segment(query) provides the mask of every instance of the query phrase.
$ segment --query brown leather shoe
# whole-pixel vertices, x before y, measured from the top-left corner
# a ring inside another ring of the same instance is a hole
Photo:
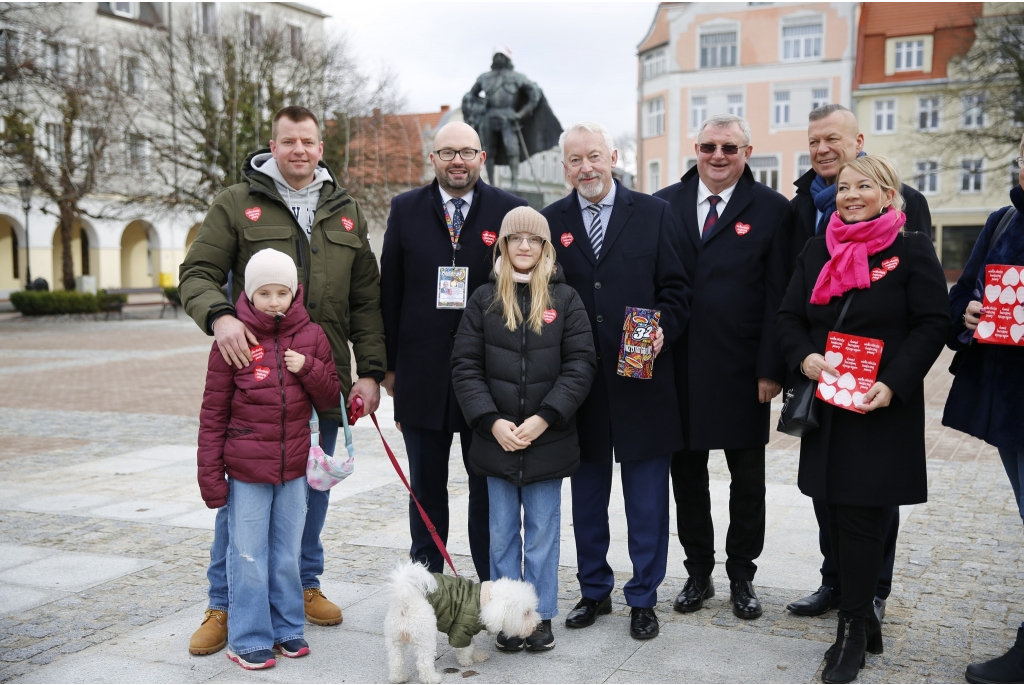
[[[306,588],[304,592],[306,620],[316,625],[327,626],[340,624],[343,620],[341,609],[325,597],[319,588]]]
[[[189,645],[189,653],[193,655],[208,655],[218,652],[226,646],[227,638],[227,612],[219,610],[208,609],[205,613],[203,622],[198,630],[192,635]]]

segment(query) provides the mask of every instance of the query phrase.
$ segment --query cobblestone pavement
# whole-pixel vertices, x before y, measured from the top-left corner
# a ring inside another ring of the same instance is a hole
[[[194,445],[210,340],[188,320],[34,321],[12,318],[0,322],[0,682],[6,682],[94,645],[120,640],[145,625],[203,602],[212,520],[180,508],[199,493],[194,486],[161,493],[158,477],[138,479],[138,501],[159,502],[156,510],[120,501],[116,484],[134,476],[119,465],[116,456],[149,449],[158,461],[165,447]],[[994,448],[940,426],[941,410],[950,382],[947,352],[937,363],[927,379],[930,502],[912,508],[901,527],[893,591],[884,624],[885,654],[869,658],[860,682],[961,682],[965,664],[1004,653],[1024,615],[1019,588],[1024,579],[1021,561],[1021,521],[1013,504],[1011,491]],[[332,503],[323,538],[327,559],[323,581],[380,586],[385,571],[403,555],[400,548],[352,543],[354,536],[381,533],[407,516],[407,500],[402,485],[394,478]],[[686,580],[682,566],[670,567],[657,610],[662,623],[820,642],[821,652],[834,637],[835,613],[811,619],[788,615],[784,604],[813,589],[803,578],[781,587],[758,587],[766,611],[760,620],[745,622],[731,616],[724,573],[719,571],[719,596],[704,610],[687,616],[673,613],[670,602]],[[774,432],[768,453],[767,484],[795,487],[798,440]],[[12,575],[27,549],[57,572],[19,579]],[[89,581],[89,560],[130,559],[131,564],[109,578],[101,573]],[[562,566],[560,598],[563,610],[579,597],[573,566]],[[56,502],[44,497],[54,483],[80,483]],[[721,453],[712,456],[712,480],[729,480]],[[166,457],[164,472],[180,475],[195,465]],[[360,456],[384,458],[378,441],[362,440]],[[466,476],[453,467],[451,493],[465,495]],[[613,594],[616,615],[629,615],[619,589]],[[468,555],[455,555],[458,568],[472,569]],[[386,428],[389,441],[400,452],[399,433]],[[629,577],[619,573],[618,588]]]

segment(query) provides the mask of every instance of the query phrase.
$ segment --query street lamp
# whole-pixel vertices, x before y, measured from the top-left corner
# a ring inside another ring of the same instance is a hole
[[[30,259],[29,218],[29,213],[31,208],[32,188],[32,182],[30,178],[25,178],[18,181],[23,207],[25,214],[25,235],[26,275],[26,290],[31,289],[32,280],[31,276]]]

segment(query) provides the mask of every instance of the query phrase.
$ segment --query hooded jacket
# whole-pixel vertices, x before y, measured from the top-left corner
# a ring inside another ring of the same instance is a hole
[[[225,474],[242,482],[280,484],[304,476],[310,445],[310,421],[313,405],[320,412],[338,406],[341,390],[328,339],[322,328],[311,321],[302,303],[302,285],[285,316],[277,317],[256,310],[243,293],[236,303],[237,316],[260,341],[252,349],[253,361],[248,367],[237,369],[225,362],[216,343],[212,347],[208,362],[207,380],[201,409],[197,459],[199,484],[202,496],[209,509],[226,505],[228,490]],[[286,369],[283,356],[289,348],[305,356],[304,366],[295,375]]]
[[[377,263],[367,239],[367,224],[359,206],[321,161],[314,182],[325,174],[308,236],[278,188],[275,178],[252,166],[254,159],[270,152],[262,149],[247,158],[242,166],[246,181],[223,190],[214,201],[180,269],[180,292],[185,310],[204,331],[212,334],[212,321],[222,314],[237,314],[233,305],[243,293],[245,267],[252,255],[265,248],[273,248],[291,256],[296,263],[298,282],[303,285],[304,303],[310,319],[322,327],[330,343],[342,391],[347,396],[352,384],[350,342],[354,351],[357,376],[383,380],[386,360]],[[323,413],[323,418],[340,421],[340,394],[332,408]],[[230,299],[225,299],[222,288],[230,272],[234,274]]]

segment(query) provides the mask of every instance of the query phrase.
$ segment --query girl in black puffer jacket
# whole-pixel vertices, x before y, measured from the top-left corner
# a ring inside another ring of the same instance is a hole
[[[454,389],[468,424],[475,430],[468,460],[475,472],[488,477],[491,578],[525,579],[536,587],[542,624],[525,642],[527,650],[546,650],[554,646],[550,620],[557,615],[557,578],[559,554],[561,479],[576,471],[580,458],[574,414],[588,394],[596,369],[595,349],[588,319],[579,295],[566,282],[556,262],[546,218],[528,207],[517,207],[504,217],[496,247],[499,252],[490,283],[477,289],[469,300],[455,342],[452,361]],[[497,644],[504,651],[519,651],[525,641],[499,634]],[[523,561],[524,541],[519,532],[525,526],[525,573]]]

